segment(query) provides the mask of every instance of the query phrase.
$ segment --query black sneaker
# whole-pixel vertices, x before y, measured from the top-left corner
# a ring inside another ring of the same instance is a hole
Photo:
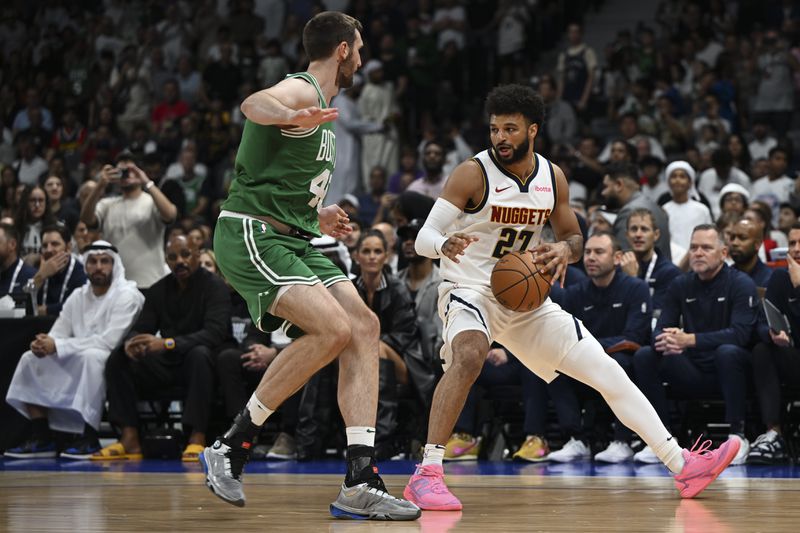
[[[241,479],[244,467],[250,456],[250,449],[238,446],[231,446],[220,437],[211,447],[206,448],[200,456],[200,461],[206,473],[206,484],[213,493],[228,503],[241,507],[245,507],[245,496],[243,491]]]
[[[93,454],[101,449],[101,447],[97,438],[91,437],[81,437],[68,445],[60,454],[60,458],[81,460],[84,459],[89,459]]]
[[[770,431],[770,432],[760,435],[753,444],[747,458],[747,464],[773,464],[782,463],[787,461],[786,446],[784,440],[781,435]]]
[[[47,441],[39,439],[31,439],[11,449],[6,450],[4,457],[9,458],[27,459],[34,458],[54,458],[58,455],[55,443],[51,441]]]

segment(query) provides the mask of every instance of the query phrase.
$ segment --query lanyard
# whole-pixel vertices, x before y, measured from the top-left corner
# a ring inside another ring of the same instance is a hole
[[[9,294],[13,293],[17,278],[21,270],[23,263],[23,261],[18,257],[17,265],[12,276],[8,291]]]
[[[66,275],[62,284],[60,293],[59,298],[57,303],[63,303],[65,294],[67,289],[67,286],[73,272],[76,260],[73,256],[71,256],[69,265],[67,270]],[[44,285],[42,289],[43,299],[42,303],[46,304],[48,290],[50,278],[45,280]]]
[[[655,250],[647,268],[645,275],[645,280],[648,284],[650,292],[651,298],[654,293],[654,286],[650,284],[652,274],[656,263],[657,258],[657,254]],[[651,280],[655,283],[655,278]]]

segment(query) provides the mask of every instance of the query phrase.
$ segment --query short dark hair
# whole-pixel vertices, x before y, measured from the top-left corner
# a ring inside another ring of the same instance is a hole
[[[9,240],[13,240],[19,244],[19,233],[14,225],[9,224],[5,223],[0,223],[0,230],[3,230],[7,239]]]
[[[59,224],[50,224],[43,227],[40,234],[42,239],[46,233],[54,232],[59,234],[63,240],[65,244],[69,244],[71,241],[71,235],[68,229],[65,225]]]
[[[495,87],[486,98],[485,108],[487,115],[505,115],[522,114],[529,123],[535,123],[541,127],[544,121],[545,107],[542,97],[530,87],[517,84],[509,84]]]
[[[779,152],[784,154],[783,155],[787,158],[789,158],[789,150],[781,146],[776,146],[772,148],[771,148],[768,153],[769,159],[770,157],[771,159],[774,154]]]
[[[800,230],[800,221],[796,221],[798,222],[795,222],[791,225],[790,230]]]
[[[612,252],[622,251],[619,241],[614,234],[608,231],[602,230],[601,231],[597,231],[592,234],[587,240],[591,238],[598,237],[604,237],[602,236],[608,237],[611,243],[612,247]]]
[[[341,42],[345,42],[352,48],[356,37],[356,31],[363,32],[362,24],[356,19],[343,13],[332,11],[325,11],[316,15],[305,24],[302,38],[303,46],[310,62],[330,57]]]
[[[618,180],[627,179],[638,184],[639,173],[637,167],[630,163],[625,163],[619,162],[610,164],[607,169],[607,173],[612,180]]]

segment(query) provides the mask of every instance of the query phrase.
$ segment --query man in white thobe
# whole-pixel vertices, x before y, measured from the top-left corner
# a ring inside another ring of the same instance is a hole
[[[331,182],[326,197],[326,205],[338,203],[346,194],[358,194],[363,190],[361,174],[361,138],[363,134],[378,133],[384,130],[383,123],[363,120],[358,108],[357,101],[361,93],[364,82],[363,77],[359,74],[355,74],[353,78],[353,86],[334,97],[331,105],[339,110],[338,118],[334,124],[334,130],[336,137],[336,163]]]
[[[387,123],[386,129],[378,133],[371,133],[362,135],[362,151],[361,155],[363,187],[366,192],[370,190],[369,177],[374,167],[379,166],[384,168],[388,176],[392,174],[397,170],[399,163],[399,144],[397,127],[390,121],[397,112],[398,108],[395,99],[393,82],[384,81],[383,74],[383,65],[379,60],[373,59],[366,64],[363,70],[368,81],[364,88],[358,101],[358,109],[363,120],[379,123]]]
[[[104,376],[105,363],[112,350],[119,345],[143,306],[144,298],[135,283],[126,279],[124,267],[116,248],[106,241],[96,241],[82,254],[89,283],[74,291],[65,302],[61,313],[48,334],[39,334],[18,363],[6,399],[8,403],[32,421],[32,433],[29,440],[5,452],[5,458],[32,458],[55,457],[57,453],[51,430],[79,434],[80,438],[65,448],[60,456],[71,458],[86,458],[99,448],[96,431],[100,424],[105,398],[106,386]]]

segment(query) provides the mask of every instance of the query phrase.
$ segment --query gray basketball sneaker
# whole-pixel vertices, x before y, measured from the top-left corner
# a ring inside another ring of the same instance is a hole
[[[242,485],[241,477],[244,466],[249,458],[249,450],[241,447],[232,447],[219,439],[210,447],[206,447],[200,457],[200,461],[206,473],[206,484],[213,493],[223,500],[236,506],[245,507],[245,497]]]
[[[395,498],[388,493],[380,477],[376,477],[369,482],[362,483],[351,487],[341,486],[340,492],[335,502],[330,505],[330,512],[333,517],[345,519],[374,520],[392,520],[396,521],[409,520],[414,520],[420,517],[421,511],[416,505],[406,500]]]

